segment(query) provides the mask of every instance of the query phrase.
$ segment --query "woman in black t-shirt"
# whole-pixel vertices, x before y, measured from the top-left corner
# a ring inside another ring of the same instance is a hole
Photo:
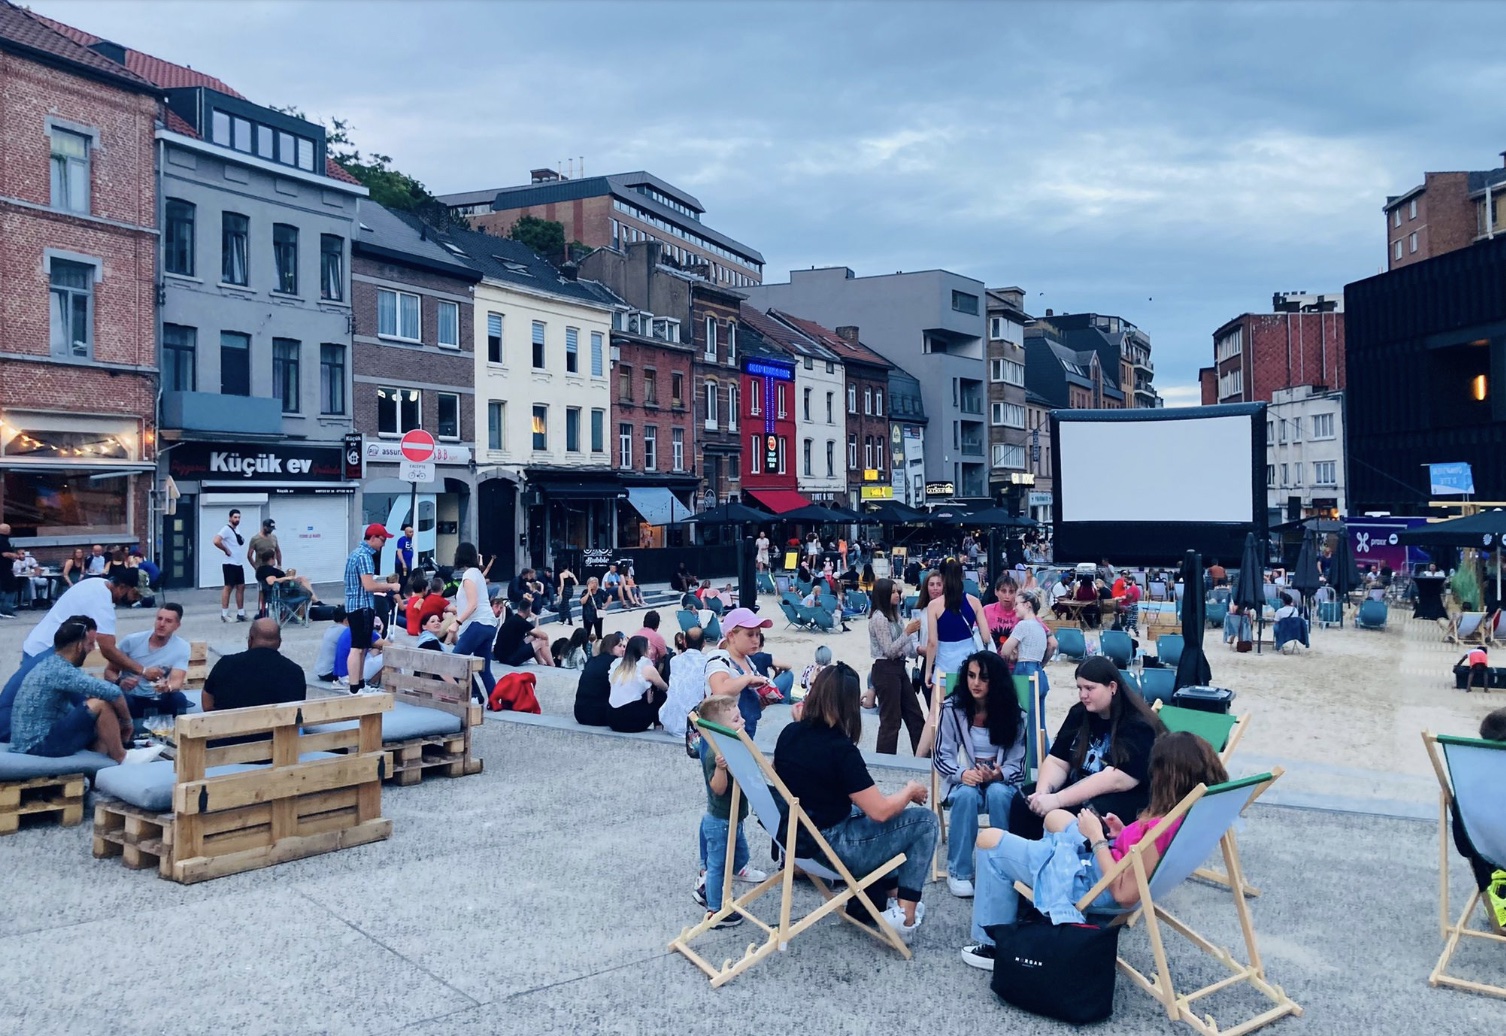
[[[864,876],[900,852],[905,854],[905,863],[868,888],[876,904],[893,895],[883,916],[908,945],[924,916],[920,893],[927,881],[940,830],[935,814],[924,807],[929,790],[914,780],[891,796],[878,791],[856,744],[862,732],[861,682],[852,667],[840,662],[820,672],[805,699],[802,719],[783,728],[776,744],[774,769],[792,796],[796,798],[836,854],[857,878]],[[861,908],[861,900],[850,901]]]
[[[601,588],[596,577],[589,577],[580,597],[582,625],[599,641],[602,637],[603,620],[601,616],[611,599],[610,595]]]
[[[1013,800],[1009,821],[1010,832],[1032,840],[1042,837],[1044,815],[1052,809],[1075,809],[1089,802],[1102,814],[1114,813],[1122,817],[1136,817],[1149,803],[1147,779],[1150,753],[1156,739],[1166,729],[1141,697],[1126,684],[1112,661],[1104,656],[1095,656],[1078,665],[1075,675],[1080,703],[1071,708],[1040,768],[1034,790]]]
[[[622,634],[613,632],[601,639],[598,653],[589,659],[580,674],[574,705],[574,718],[578,724],[605,727],[610,726],[612,710],[610,704],[611,685],[610,678],[611,669],[621,657],[624,641]]]

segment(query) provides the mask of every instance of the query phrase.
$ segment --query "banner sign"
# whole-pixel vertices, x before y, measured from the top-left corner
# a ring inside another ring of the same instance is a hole
[[[1473,481],[1471,465],[1467,462],[1454,462],[1428,465],[1430,474],[1430,489],[1432,495],[1474,494],[1475,490]]]

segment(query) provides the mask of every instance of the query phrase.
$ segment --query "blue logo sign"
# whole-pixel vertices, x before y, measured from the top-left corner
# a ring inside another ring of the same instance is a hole
[[[1432,495],[1465,494],[1473,494],[1475,490],[1470,463],[1464,462],[1452,462],[1454,463],[1432,464],[1428,465],[1430,472],[1430,487]]]

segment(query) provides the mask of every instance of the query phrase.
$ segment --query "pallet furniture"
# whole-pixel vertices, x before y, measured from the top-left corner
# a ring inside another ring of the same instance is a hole
[[[82,822],[86,780],[98,771],[115,765],[110,756],[88,751],[65,757],[46,757],[10,752],[8,744],[0,744],[0,835],[16,833],[24,817],[56,819],[64,826],[72,826]]]
[[[121,857],[128,868],[156,866],[161,877],[189,884],[388,838],[392,822],[381,815],[381,783],[386,763],[381,748],[381,716],[393,707],[388,694],[312,700],[178,717],[174,729],[175,760],[104,769],[98,774],[93,851],[96,858]],[[305,730],[306,723],[354,721],[356,726],[316,733]]]
[[[1506,743],[1423,732],[1422,737],[1440,785],[1439,842],[1440,865],[1439,927],[1446,944],[1428,979],[1431,986],[1439,985],[1506,999],[1506,982],[1500,985],[1473,981],[1450,974],[1447,970],[1462,939],[1473,938],[1493,942],[1506,950],[1506,935],[1493,928],[1482,893],[1475,887],[1458,919],[1452,920],[1449,902],[1451,812],[1457,809],[1462,827],[1476,851],[1489,860],[1506,859],[1506,822],[1499,805],[1500,788],[1506,775]],[[1483,929],[1469,927],[1477,906],[1482,906]]]

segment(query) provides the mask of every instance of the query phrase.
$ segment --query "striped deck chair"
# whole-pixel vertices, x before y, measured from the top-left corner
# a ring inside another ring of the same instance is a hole
[[[1143,917],[1155,967],[1153,979],[1118,957],[1118,968],[1129,980],[1160,1002],[1171,1020],[1184,1022],[1202,1036],[1241,1036],[1288,1015],[1301,1016],[1302,1008],[1266,977],[1247,900],[1242,893],[1232,897],[1249,963],[1242,963],[1231,953],[1168,912],[1160,902],[1195,872],[1216,847],[1221,849],[1233,888],[1245,891],[1238,855],[1230,835],[1237,816],[1283,774],[1279,766],[1270,772],[1210,786],[1198,785],[1077,902],[1081,911],[1124,872],[1132,872],[1139,892],[1139,907],[1113,916],[1088,915],[1108,924],[1131,924]],[[1177,991],[1164,948],[1162,925],[1178,934],[1232,974],[1189,992]],[[1224,1028],[1205,1008],[1200,1014],[1195,1002],[1227,988],[1244,985],[1267,999],[1273,1006],[1239,1023]],[[1153,871],[1147,874],[1142,853],[1179,818],[1183,821]],[[1018,883],[1015,888],[1028,897],[1031,890]]]
[[[1451,920],[1449,895],[1451,806],[1458,809],[1464,830],[1477,851],[1489,861],[1506,861],[1506,813],[1500,806],[1501,789],[1506,785],[1506,743],[1423,732],[1422,737],[1440,784],[1440,825],[1439,830],[1440,876],[1439,924],[1446,945],[1429,978],[1430,983],[1506,999],[1506,985],[1495,985],[1463,979],[1446,971],[1462,939],[1475,938],[1492,941],[1506,949],[1506,935],[1470,927],[1470,920],[1478,905],[1489,909],[1478,889],[1473,891],[1457,920]]]
[[[710,978],[712,987],[720,987],[771,954],[788,948],[789,942],[828,915],[835,914],[909,959],[912,954],[867,893],[868,888],[903,864],[906,856],[900,852],[867,875],[855,876],[838,857],[745,731],[735,731],[698,718],[695,724],[726,761],[732,780],[732,802],[737,803],[740,789],[757,820],[782,851],[783,866],[739,898],[733,895],[733,870],[727,870],[721,909],[694,927],[686,928],[667,947],[684,955]],[[751,944],[738,961],[725,960],[719,969],[693,950],[692,942],[709,931],[716,922],[735,912],[768,937],[760,944]],[[797,868],[809,878],[825,902],[798,919],[792,916],[795,875]],[[771,924],[757,917],[751,909],[756,900],[776,889],[781,894],[778,922]],[[849,899],[860,899],[876,922],[870,926],[844,911]],[[821,859],[797,856],[797,834],[802,830],[818,848]],[[787,824],[779,809],[776,793],[789,805]],[[736,839],[728,837],[728,865],[732,864]],[[845,883],[845,888],[834,890],[831,883]],[[734,828],[739,818],[732,816]]]
[[[1190,732],[1202,738],[1212,746],[1227,770],[1235,748],[1245,732],[1250,718],[1248,713],[1242,716],[1202,711],[1157,702],[1152,707],[1169,732]],[[1194,872],[1195,877],[1232,888],[1228,874],[1213,868],[1203,867]],[[1259,889],[1247,883],[1243,886],[1246,896],[1260,896]],[[1237,856],[1238,849],[1235,834],[1232,828],[1229,834],[1230,843]]]

